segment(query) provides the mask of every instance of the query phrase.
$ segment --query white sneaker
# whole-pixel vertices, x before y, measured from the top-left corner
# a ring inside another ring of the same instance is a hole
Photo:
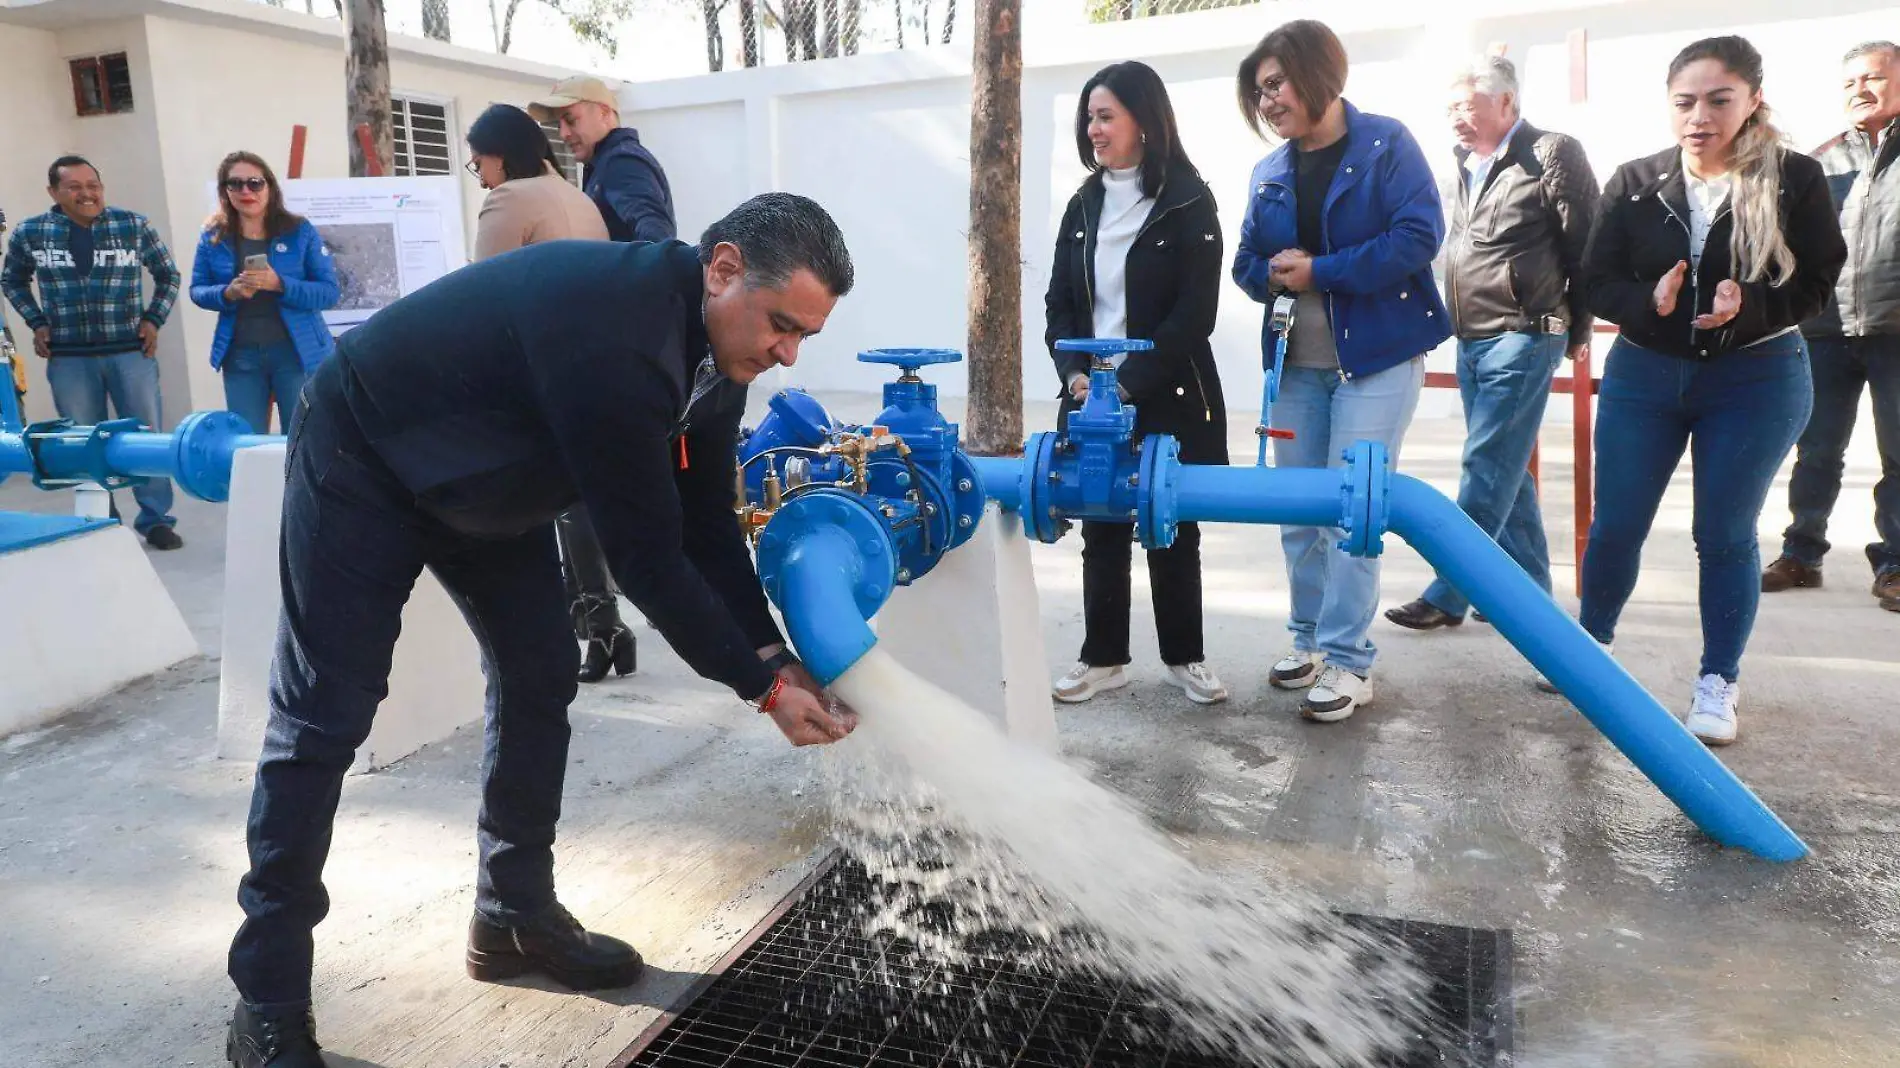
[[[1708,674],[1700,677],[1696,684],[1690,713],[1685,724],[1691,733],[1709,746],[1722,746],[1734,742],[1738,736],[1737,707],[1739,699],[1739,684],[1729,682],[1718,675]]]
[[[1375,694],[1369,679],[1329,664],[1301,704],[1301,716],[1314,722],[1329,723],[1341,721],[1350,717],[1358,706],[1368,704]]]
[[[1295,650],[1291,651],[1270,669],[1269,681],[1272,686],[1282,689],[1301,689],[1312,685],[1319,676],[1322,659],[1320,653]]]
[[[1211,704],[1226,701],[1230,692],[1202,661],[1184,665],[1172,665],[1168,667],[1169,680],[1183,689],[1190,700],[1198,704]]]
[[[1129,680],[1122,666],[1095,667],[1078,662],[1074,669],[1057,680],[1053,687],[1053,696],[1059,701],[1066,703],[1080,703],[1088,701],[1098,693],[1126,686]]]
[[[1535,680],[1535,685],[1540,691],[1551,694],[1560,694],[1559,688],[1541,673],[1537,673]],[[1613,655],[1613,643],[1598,643],[1605,653]]]

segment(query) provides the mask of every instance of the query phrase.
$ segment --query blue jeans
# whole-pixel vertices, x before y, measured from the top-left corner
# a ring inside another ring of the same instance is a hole
[[[163,429],[159,371],[155,360],[135,351],[98,357],[56,356],[47,361],[48,380],[59,416],[81,425],[94,425],[108,419],[108,398],[117,418],[133,418],[155,430]],[[150,478],[132,488],[140,509],[133,526],[142,536],[156,526],[176,526],[176,518],[169,513],[173,504],[173,488],[169,479]]]
[[[1786,335],[1705,363],[1676,359],[1619,339],[1610,351],[1601,385],[1596,433],[1596,507],[1581,577],[1581,626],[1599,641],[1608,643],[1637,580],[1642,546],[1686,446],[1693,466],[1693,539],[1698,554],[1703,655],[1699,672],[1735,681],[1760,598],[1760,560],[1757,525],[1774,476],[1808,420],[1813,400],[1807,345],[1798,335]]]
[[[286,340],[273,345],[235,349],[228,352],[221,365],[228,410],[242,416],[256,434],[270,433],[270,415],[274,399],[280,428],[287,428],[290,413],[294,412],[305,380],[305,373],[294,344]]]
[[[1900,335],[1810,340],[1815,406],[1797,446],[1797,458],[1788,489],[1793,521],[1784,534],[1783,553],[1812,566],[1819,566],[1830,547],[1825,535],[1829,516],[1840,492],[1846,450],[1854,430],[1863,388],[1871,395],[1876,440],[1882,471],[1874,490],[1876,541],[1867,546],[1865,552],[1876,574],[1900,568]]]
[[[480,538],[457,534],[417,509],[415,499],[371,450],[346,407],[342,365],[331,360],[314,373],[290,426],[280,546],[283,607],[272,670],[266,733],[256,774],[247,830],[250,865],[237,894],[246,918],[229,951],[229,973],[243,999],[255,1005],[296,1005],[310,1002],[314,928],[329,911],[322,877],[343,781],[385,695],[403,607],[423,567],[432,570],[467,620],[481,653],[487,688],[475,908],[485,918],[513,926],[555,902],[552,846],[560,813],[570,734],[567,709],[576,692],[579,655],[571,634],[552,523],[516,537]]]
[[[1513,332],[1486,339],[1458,341],[1457,374],[1467,428],[1458,501],[1459,507],[1547,592],[1551,589],[1549,554],[1535,482],[1529,475],[1528,465],[1544,415],[1550,383],[1567,343],[1564,335]],[[1440,576],[1427,588],[1422,598],[1447,614],[1461,618],[1470,607],[1466,597]]]
[[[1336,371],[1290,366],[1284,369],[1280,396],[1273,409],[1275,423],[1294,432],[1294,438],[1273,440],[1277,467],[1343,467],[1343,453],[1357,440],[1372,440],[1384,444],[1395,467],[1403,437],[1414,414],[1424,379],[1424,361],[1420,357],[1373,375],[1344,380]],[[1377,650],[1366,634],[1379,605],[1379,559],[1351,557],[1337,548],[1345,534],[1337,528],[1285,527],[1280,534],[1292,593],[1289,626],[1296,650],[1322,653],[1327,663],[1363,676],[1369,675]]]

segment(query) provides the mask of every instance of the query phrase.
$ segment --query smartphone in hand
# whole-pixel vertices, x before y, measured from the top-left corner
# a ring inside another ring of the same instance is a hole
[[[247,272],[269,269],[268,255],[259,253],[245,257],[244,268]]]

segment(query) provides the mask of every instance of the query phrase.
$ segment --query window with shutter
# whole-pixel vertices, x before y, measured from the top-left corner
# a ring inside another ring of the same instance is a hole
[[[454,174],[455,168],[453,147],[450,140],[450,118],[447,104],[410,97],[391,95],[391,110],[394,147],[393,172],[397,176]]]

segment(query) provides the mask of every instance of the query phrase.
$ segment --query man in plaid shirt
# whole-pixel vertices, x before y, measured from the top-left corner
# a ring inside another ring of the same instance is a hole
[[[48,360],[48,378],[59,415],[82,425],[106,421],[108,397],[119,418],[134,418],[154,429],[162,428],[160,381],[155,358],[158,333],[170,313],[179,291],[180,274],[170,252],[148,220],[137,213],[106,206],[102,178],[84,158],[65,155],[48,167],[49,192],[56,207],[19,225],[10,238],[0,277],[0,288],[32,331],[35,354]],[[182,546],[170,510],[174,496],[169,479],[150,479],[133,489],[140,508],[134,527],[155,549],[170,550]],[[156,288],[149,304],[143,296],[143,270],[151,271]],[[39,293],[36,301],[31,284],[37,277]]]

